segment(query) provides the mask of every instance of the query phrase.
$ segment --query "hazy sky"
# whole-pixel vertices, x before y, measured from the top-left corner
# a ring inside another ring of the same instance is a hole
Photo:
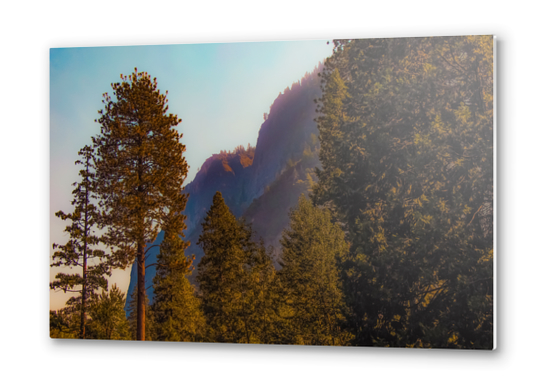
[[[184,136],[182,140],[186,147],[185,156],[190,167],[187,183],[193,179],[198,169],[209,156],[222,150],[231,150],[240,145],[255,145],[263,116],[279,93],[296,81],[331,54],[332,44],[326,44],[326,40],[248,43],[200,44],[83,48],[55,48],[50,51],[50,186],[51,243],[65,243],[69,238],[63,231],[67,224],[53,215],[59,210],[71,212],[72,183],[78,179],[78,168],[74,165],[79,149],[91,142],[90,137],[99,133],[99,124],[93,122],[102,106],[102,94],[106,92],[112,95],[110,83],[120,81],[120,74],[131,74],[135,68],[157,78],[159,89],[164,92],[168,89],[169,111],[183,120],[177,128]],[[129,270],[115,272],[110,282],[116,282],[125,292],[129,282]],[[51,309],[62,308],[69,295],[51,293]],[[59,269],[50,272],[51,280]]]

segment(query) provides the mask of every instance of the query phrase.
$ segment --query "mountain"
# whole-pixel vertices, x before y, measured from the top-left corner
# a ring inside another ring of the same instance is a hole
[[[201,233],[201,223],[211,204],[215,191],[220,191],[227,205],[235,216],[244,218],[251,225],[257,236],[262,238],[267,246],[273,247],[275,258],[278,254],[279,241],[283,229],[288,225],[288,212],[296,203],[301,192],[307,194],[315,177],[313,169],[319,165],[318,154],[319,147],[317,126],[314,120],[316,116],[316,106],[314,100],[321,96],[320,80],[318,74],[324,65],[320,64],[312,73],[308,73],[300,80],[280,93],[271,106],[268,114],[264,113],[264,121],[260,128],[256,147],[238,147],[233,151],[223,151],[210,157],[205,161],[192,182],[187,185],[184,190],[189,196],[185,211],[187,228],[185,232],[185,240],[191,242],[184,254],[189,255],[194,254],[196,266],[203,255],[201,248],[196,244]],[[152,280],[155,274],[155,268],[151,266],[146,270],[146,284],[151,302],[153,297]],[[131,297],[137,278],[137,269],[134,264],[131,273],[131,279],[127,297]],[[158,247],[150,249],[146,264],[150,265],[156,262]],[[162,242],[163,235],[161,233],[153,244]]]

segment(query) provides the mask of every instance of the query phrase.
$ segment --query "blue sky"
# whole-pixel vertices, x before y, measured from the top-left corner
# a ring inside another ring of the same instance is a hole
[[[50,217],[51,243],[64,243],[69,239],[63,232],[66,224],[53,215],[58,210],[71,211],[71,184],[77,180],[78,169],[74,164],[79,149],[91,142],[90,137],[99,133],[100,125],[94,122],[102,105],[102,93],[111,92],[110,83],[120,81],[120,74],[131,74],[135,68],[156,77],[161,91],[169,91],[169,111],[183,120],[177,128],[184,136],[182,140],[187,149],[185,155],[190,168],[187,182],[193,179],[198,169],[209,156],[222,150],[231,150],[240,145],[255,144],[263,117],[279,93],[296,81],[331,54],[332,44],[324,40],[278,42],[202,44],[75,48],[55,48],[50,51]],[[111,282],[116,282],[124,292],[128,286],[129,270],[115,272]],[[61,308],[68,296],[51,292],[51,309]],[[51,279],[58,272],[51,270]]]

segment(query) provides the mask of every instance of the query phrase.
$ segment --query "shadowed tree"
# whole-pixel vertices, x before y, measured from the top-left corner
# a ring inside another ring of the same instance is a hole
[[[69,274],[61,272],[57,274],[54,281],[50,283],[50,288],[67,292],[75,292],[80,294],[69,299],[66,304],[80,315],[80,325],[79,338],[84,339],[86,331],[87,300],[98,288],[107,289],[107,279],[103,276],[111,276],[110,268],[107,263],[108,257],[103,250],[97,247],[105,240],[94,232],[100,224],[100,213],[93,201],[95,197],[94,168],[94,154],[91,147],[86,146],[78,153],[83,159],[75,161],[77,165],[83,166],[79,173],[82,181],[74,183],[75,188],[72,193],[74,197],[72,204],[74,211],[68,214],[61,211],[57,212],[56,216],[62,219],[71,221],[64,231],[70,235],[69,241],[64,245],[53,244],[54,253],[52,267],[58,267],[81,268],[81,273],[73,273]]]
[[[122,82],[112,84],[113,96],[104,93],[105,108],[99,111],[101,117],[97,120],[101,125],[101,133],[92,139],[97,151],[96,171],[97,189],[104,211],[104,223],[107,227],[108,242],[116,247],[112,259],[116,266],[125,267],[135,260],[137,267],[137,340],[145,340],[145,308],[146,304],[145,269],[146,244],[152,243],[163,226],[170,212],[182,212],[185,208],[187,197],[182,191],[188,168],[184,155],[185,147],[180,141],[182,135],[174,128],[182,121],[175,115],[167,113],[167,91],[163,95],[158,88],[157,81],[145,72],[137,72],[136,68],[130,76],[121,76]]]

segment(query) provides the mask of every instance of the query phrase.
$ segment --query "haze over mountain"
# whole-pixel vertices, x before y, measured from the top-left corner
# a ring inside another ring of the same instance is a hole
[[[299,195],[303,193],[307,194],[315,177],[313,170],[319,164],[318,155],[319,142],[316,121],[316,105],[314,101],[321,96],[319,73],[323,66],[320,62],[312,73],[308,73],[300,80],[280,93],[271,106],[269,113],[264,113],[264,122],[260,128],[256,147],[249,146],[246,148],[241,145],[231,152],[222,151],[209,157],[200,168],[193,181],[186,186],[184,191],[189,197],[184,213],[187,217],[186,222],[185,240],[190,242],[190,246],[185,250],[186,255],[195,255],[195,266],[204,254],[197,243],[201,230],[201,223],[212,202],[215,192],[220,191],[227,205],[235,216],[244,218],[251,225],[258,238],[262,238],[266,246],[274,248],[275,261],[282,231],[288,224],[288,212],[297,203]],[[146,272],[146,279],[147,292],[151,302],[153,297],[152,280],[156,272],[154,266],[149,266]],[[131,297],[137,281],[137,268],[133,267],[127,297]],[[146,265],[155,264],[159,247],[155,247],[148,252]],[[154,244],[162,242],[164,233],[160,233]]]

